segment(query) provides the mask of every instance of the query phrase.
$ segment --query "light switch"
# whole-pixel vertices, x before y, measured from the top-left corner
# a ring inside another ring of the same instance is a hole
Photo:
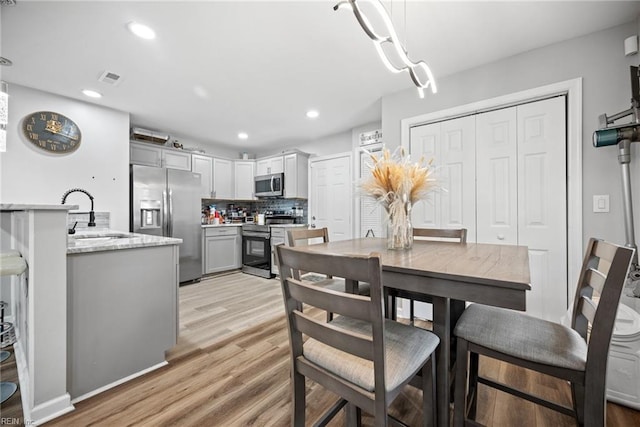
[[[609,195],[594,195],[593,198],[593,212],[596,213],[605,213],[609,212]]]

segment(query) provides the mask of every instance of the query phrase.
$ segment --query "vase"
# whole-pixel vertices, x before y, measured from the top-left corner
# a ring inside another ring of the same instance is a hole
[[[403,209],[398,210],[393,214],[389,214],[387,228],[387,248],[391,250],[402,250],[411,249],[413,242],[413,232],[411,222],[411,217],[410,213],[411,209],[411,202],[406,202]]]

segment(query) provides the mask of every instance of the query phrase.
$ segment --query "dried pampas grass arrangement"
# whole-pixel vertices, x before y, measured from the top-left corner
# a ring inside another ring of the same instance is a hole
[[[433,176],[434,170],[431,160],[427,162],[423,157],[417,162],[412,162],[401,146],[392,155],[388,149],[384,148],[379,156],[363,149],[371,158],[371,175],[361,183],[361,188],[365,194],[373,198],[384,207],[387,213],[389,224],[389,249],[412,247],[412,232],[409,221],[411,207],[418,201],[426,198],[430,192],[436,188],[436,181]]]

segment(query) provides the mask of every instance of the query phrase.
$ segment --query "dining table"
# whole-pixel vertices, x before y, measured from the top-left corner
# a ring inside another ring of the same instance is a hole
[[[298,249],[316,253],[347,255],[366,255],[377,252],[381,257],[383,286],[431,296],[433,303],[433,332],[441,339],[436,355],[437,418],[439,426],[448,427],[450,420],[450,391],[453,363],[452,339],[455,323],[463,311],[466,303],[477,303],[518,310],[526,310],[526,291],[531,290],[528,250],[527,246],[477,243],[463,243],[438,241],[414,240],[411,249],[397,250],[387,249],[387,239],[366,237],[303,246]]]

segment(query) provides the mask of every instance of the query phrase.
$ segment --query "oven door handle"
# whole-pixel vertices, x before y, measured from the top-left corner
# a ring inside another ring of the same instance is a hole
[[[265,235],[265,233],[255,232],[246,231],[242,233],[243,238],[244,237],[254,237],[265,238],[263,239],[268,240],[270,239],[270,235]]]

